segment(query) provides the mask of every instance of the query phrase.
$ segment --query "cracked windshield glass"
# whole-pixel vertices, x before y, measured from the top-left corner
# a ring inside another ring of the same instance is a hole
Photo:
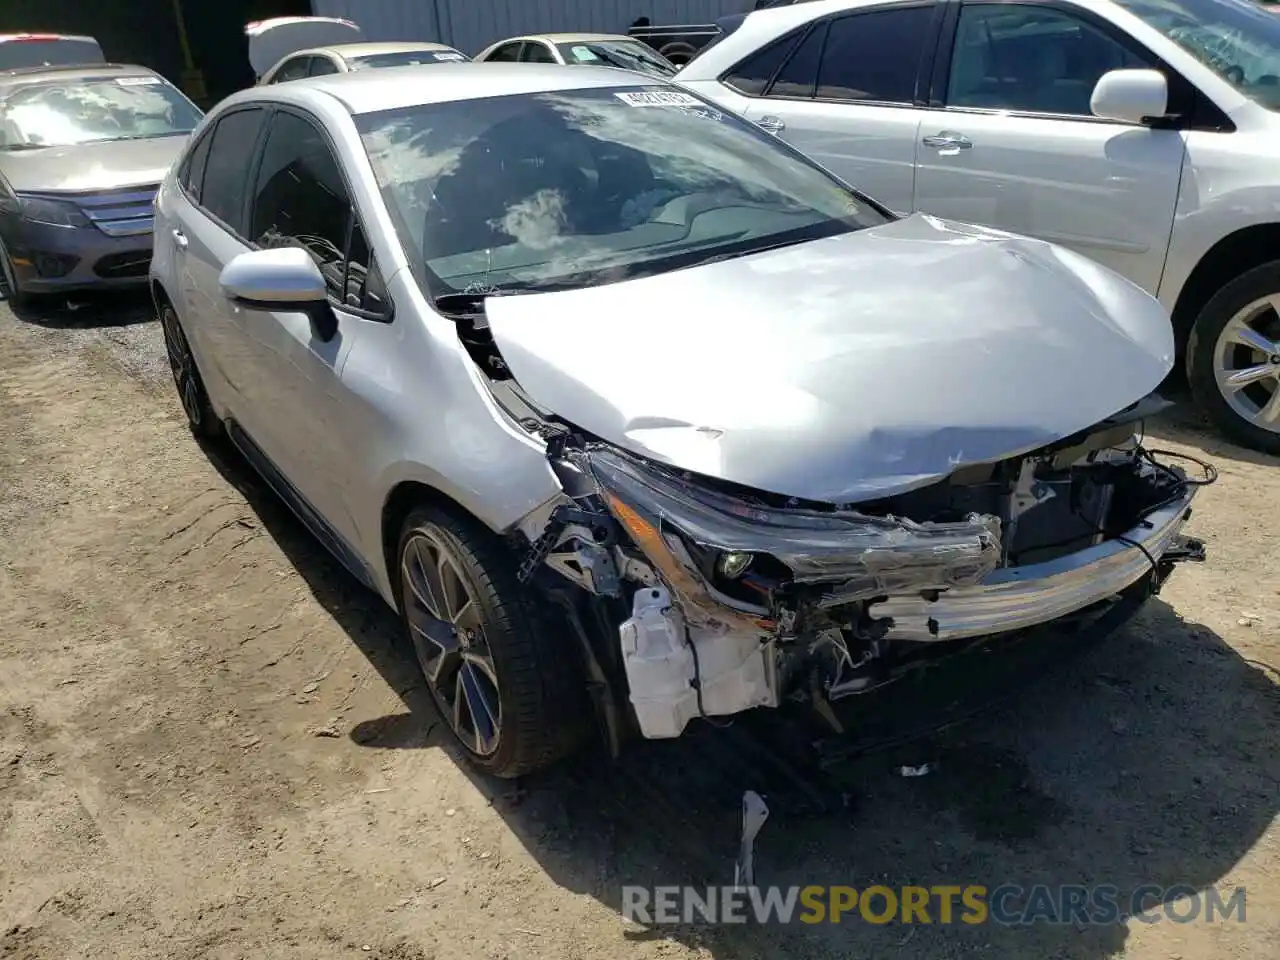
[[[364,143],[407,249],[416,257],[431,295],[568,288],[625,279],[838,234],[885,222],[888,215],[758,128],[681,91],[605,88],[491,98],[412,107],[359,117]]]
[[[90,142],[175,136],[189,133],[201,119],[198,110],[178,91],[156,76],[110,78],[67,84],[40,84],[19,89],[0,104],[0,148],[11,150],[82,144]]]

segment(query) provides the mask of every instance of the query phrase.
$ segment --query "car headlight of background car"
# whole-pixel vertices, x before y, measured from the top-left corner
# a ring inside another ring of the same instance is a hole
[[[37,223],[67,227],[83,227],[91,225],[89,220],[76,203],[68,201],[35,196],[18,195],[18,209],[22,219]]]

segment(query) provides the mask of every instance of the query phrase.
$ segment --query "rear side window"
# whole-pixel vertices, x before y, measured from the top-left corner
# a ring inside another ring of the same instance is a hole
[[[773,78],[806,32],[807,27],[784,36],[747,57],[725,75],[722,81],[728,86],[747,96],[761,96]]]
[[[340,72],[337,66],[328,56],[317,56],[312,59],[310,70],[308,75],[312,77],[334,74]]]
[[[487,59],[494,62],[514,62],[518,60],[521,51],[522,43],[516,42],[503,45],[496,49]]]
[[[812,98],[815,94],[817,76],[821,65],[829,27],[829,23],[823,22],[810,31],[776,77],[768,92],[770,96],[797,98]]]
[[[312,58],[308,56],[303,56],[291,59],[282,64],[270,80],[272,84],[305,78],[311,66]]]
[[[243,213],[246,188],[246,178],[264,120],[265,111],[259,107],[230,112],[220,119],[210,138],[210,143],[201,190],[200,204],[211,214],[225,223],[233,232],[244,234]]]
[[[201,204],[201,190],[204,177],[206,164],[212,140],[212,133],[206,133],[194,145],[189,153],[179,176],[179,181],[181,185],[196,204]]]
[[[909,104],[915,100],[916,79],[926,42],[932,35],[934,9],[930,6],[878,10],[842,17],[831,22],[818,77],[816,97],[821,100],[862,101]]]

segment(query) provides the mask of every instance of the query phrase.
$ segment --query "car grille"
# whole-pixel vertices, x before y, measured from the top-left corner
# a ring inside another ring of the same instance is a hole
[[[154,199],[159,185],[151,185],[81,196],[76,199],[85,216],[106,235],[114,237],[134,236],[151,234],[153,230]]]
[[[150,250],[138,250],[107,255],[96,261],[93,267],[95,274],[105,279],[120,279],[146,276],[149,270],[151,255]]]

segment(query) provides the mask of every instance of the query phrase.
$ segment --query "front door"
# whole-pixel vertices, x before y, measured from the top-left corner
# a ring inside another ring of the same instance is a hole
[[[255,402],[269,422],[254,439],[303,499],[349,544],[355,536],[347,492],[353,451],[343,445],[350,438],[354,399],[348,397],[340,380],[343,366],[362,335],[377,334],[379,279],[344,176],[326,139],[312,119],[281,109],[271,118],[250,203],[249,238],[255,247],[301,246],[312,255],[328,283],[330,304],[338,319],[337,336],[327,341],[318,338],[306,313],[241,310],[238,315],[252,352]]]
[[[1149,67],[1140,49],[1102,23],[1087,20],[1073,12],[1044,5],[976,2],[961,5],[940,107],[926,111],[920,128],[915,206],[926,213],[987,225],[1065,245],[1108,266],[1154,294],[1158,287],[1172,226],[1184,154],[1184,141],[1180,132],[1101,120],[1091,115],[1090,100],[1096,82],[1107,70]]]
[[[787,55],[782,67],[771,74],[764,89],[751,99],[743,111],[750,120],[773,132],[858,189],[899,213],[911,213],[920,111],[916,106],[918,79],[934,36],[940,7],[932,2],[835,16],[816,22]],[[766,48],[754,59],[765,68],[774,52]],[[752,94],[750,78],[742,78],[743,91]],[[749,60],[741,68],[752,69]],[[732,87],[736,78],[725,80]]]

